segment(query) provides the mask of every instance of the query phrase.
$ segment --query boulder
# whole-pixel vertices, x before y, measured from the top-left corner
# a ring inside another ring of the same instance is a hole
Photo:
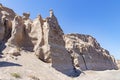
[[[8,48],[8,46],[1,52],[5,54],[3,55],[5,55],[18,56],[20,55],[20,48],[16,47],[11,47],[9,46]]]

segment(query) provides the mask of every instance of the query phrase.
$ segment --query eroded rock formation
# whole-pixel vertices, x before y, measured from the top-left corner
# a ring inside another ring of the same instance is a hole
[[[29,19],[30,15],[29,13],[23,13],[23,17],[19,16],[13,12],[14,11],[10,9],[5,7],[0,4],[0,51],[4,54],[11,54],[16,56],[20,55],[22,50],[31,51],[41,60],[47,63],[51,63],[54,68],[59,71],[65,74],[70,75],[77,73],[75,76],[81,74],[76,70],[90,70],[88,69],[95,70],[100,70],[113,69],[117,69],[117,66],[115,60],[109,53],[109,52],[101,47],[100,46],[94,38],[88,35],[75,34],[71,34],[65,35],[64,34],[58,23],[57,19],[54,14],[52,9],[51,11],[50,9],[50,16],[44,19],[43,19],[41,15],[37,15],[39,16],[35,19],[33,20]]]
[[[9,38],[10,38],[12,29],[12,22],[16,14],[15,13],[13,10],[3,6],[4,5],[0,4],[0,51],[2,51],[5,47],[4,43],[5,45],[5,41],[6,43]]]
[[[120,60],[117,60],[117,64],[119,69],[120,69]]]
[[[116,67],[116,62],[113,56],[111,56],[107,50],[103,49],[97,41],[93,37],[89,35],[77,34],[66,34],[68,35],[64,35],[64,38],[66,43],[66,47],[69,52],[73,58],[74,60],[74,65],[75,67],[79,67],[83,70],[99,70],[114,69],[118,69],[117,65]]]

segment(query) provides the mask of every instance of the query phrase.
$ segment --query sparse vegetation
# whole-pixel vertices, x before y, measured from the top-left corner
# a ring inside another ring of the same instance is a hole
[[[19,73],[11,73],[11,77],[12,76],[16,78],[21,78],[21,77]]]
[[[30,75],[29,77],[34,80],[41,80],[39,78],[33,75]]]

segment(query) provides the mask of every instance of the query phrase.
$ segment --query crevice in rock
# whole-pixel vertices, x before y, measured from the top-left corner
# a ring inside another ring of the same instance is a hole
[[[9,25],[12,23],[10,22],[9,21],[5,19],[4,23],[3,24],[5,28],[5,32],[4,37],[2,41],[4,42],[8,42],[7,41],[11,36],[12,29],[12,25]]]
[[[40,24],[42,31],[41,29],[42,33],[42,37],[41,35],[42,38],[40,44],[40,46],[43,46],[45,44],[44,37],[43,25],[43,23],[40,19],[41,26]]]
[[[83,53],[80,54],[83,60],[86,70],[88,70],[87,66]]]
[[[4,29],[4,34],[3,38],[0,42],[0,52],[1,52],[6,48],[5,44],[7,41],[11,36],[12,29],[12,25],[11,21],[7,20],[9,19],[4,18],[3,20],[2,18],[2,26],[3,24],[5,31]]]
[[[75,67],[77,67],[74,61],[75,60],[75,56],[73,56],[71,55],[71,60],[73,68],[73,73],[69,76],[75,77],[77,77],[83,72]],[[74,55],[73,51],[71,50],[67,52],[71,54],[72,54],[73,53]]]
[[[2,40],[0,43],[0,54],[2,54],[2,50],[6,48],[4,47],[6,47],[4,42]]]

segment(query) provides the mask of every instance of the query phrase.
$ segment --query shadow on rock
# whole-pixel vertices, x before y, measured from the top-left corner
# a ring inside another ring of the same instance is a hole
[[[54,68],[58,71],[69,77],[76,77],[80,76],[81,73],[83,73],[81,70],[77,69],[71,69],[63,70],[60,68],[53,66],[52,67]]]
[[[71,72],[73,73],[70,73],[70,75],[67,75],[71,77],[76,77],[80,76],[81,72],[82,73],[79,69],[76,69]]]
[[[0,53],[6,48],[5,43],[2,41],[0,41]]]
[[[22,66],[22,65],[10,62],[7,62],[3,61],[1,62],[0,63],[0,67],[4,67],[15,66]]]

